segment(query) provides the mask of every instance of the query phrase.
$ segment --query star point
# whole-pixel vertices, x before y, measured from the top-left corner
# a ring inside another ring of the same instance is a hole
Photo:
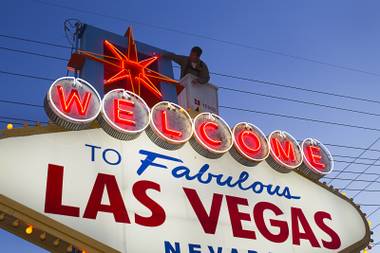
[[[108,40],[104,40],[104,45],[112,55],[101,55],[89,52],[81,52],[87,57],[93,60],[115,68],[117,69],[116,73],[106,80],[104,81],[104,85],[108,85],[118,81],[125,80],[124,87],[126,90],[129,86],[133,92],[138,91],[139,96],[141,91],[141,85],[155,96],[162,99],[162,94],[157,86],[154,82],[160,82],[162,81],[175,84],[179,83],[171,78],[161,74],[149,68],[154,63],[159,59],[158,54],[139,61],[137,47],[133,36],[132,29],[129,27],[126,34],[128,41],[128,48],[126,53],[123,52]]]

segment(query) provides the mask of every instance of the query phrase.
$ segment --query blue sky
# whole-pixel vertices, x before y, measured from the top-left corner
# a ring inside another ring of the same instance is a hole
[[[120,1],[113,0],[61,1],[56,0],[46,1],[102,14],[122,18],[114,19],[52,6],[38,0],[4,0],[2,4],[1,27],[0,34],[11,35],[63,44],[67,44],[63,29],[63,21],[68,18],[77,18],[84,22],[122,35],[129,25],[133,25],[135,38],[149,44],[185,55],[193,45],[200,45],[204,51],[203,57],[211,71],[292,85],[304,88],[378,100],[380,92],[380,31],[379,1],[328,0],[310,1],[297,0],[289,1],[270,0],[262,1],[216,1]],[[238,121],[248,121],[258,125],[266,134],[276,129],[287,130],[299,139],[311,136],[328,143],[359,147],[367,147],[380,135],[379,130],[367,130],[270,116],[222,109],[221,113],[231,126]],[[374,128],[380,128],[379,117],[330,109],[221,90],[219,99],[221,105],[230,106],[260,111],[285,114]],[[339,98],[291,89],[281,88],[240,80],[212,76],[212,82],[217,85],[352,109],[380,114],[379,104]],[[1,50],[0,70],[47,77],[53,79],[66,75],[65,62]],[[50,82],[0,74],[3,89],[0,95],[0,99],[13,100],[41,104]],[[28,43],[0,37],[0,47],[27,50],[67,58],[70,50]],[[45,113],[42,109],[0,103],[0,116],[15,117],[46,121]],[[0,241],[9,251],[28,252],[42,252],[28,248],[18,239],[0,232]],[[239,43],[247,46],[227,44],[208,39],[153,28],[131,21],[141,22]],[[354,199],[359,203],[380,204],[378,193],[364,192]],[[329,147],[334,155],[358,156],[362,150]],[[277,51],[287,55],[301,57],[364,71],[355,71],[272,53],[264,50]],[[346,170],[359,171],[367,169],[366,165],[353,164]],[[367,151],[362,157],[377,159],[380,153]],[[375,226],[380,222],[380,211],[370,217]],[[355,181],[349,188],[361,188],[368,183]],[[334,180],[335,187],[343,187],[348,181]],[[359,179],[374,180],[376,175],[362,175]],[[380,240],[380,226],[374,234],[375,242]],[[380,183],[374,183],[367,189],[380,189]],[[341,174],[342,178],[354,178],[356,174]],[[376,173],[378,166],[372,166],[366,171]],[[337,162],[336,169],[341,170],[346,164]],[[364,207],[365,212],[369,213],[377,207]],[[372,147],[380,149],[380,141]],[[358,160],[363,163],[371,163],[371,160]],[[353,159],[338,158],[349,162]],[[380,252],[376,247],[372,252]],[[347,192],[350,196],[356,192]]]

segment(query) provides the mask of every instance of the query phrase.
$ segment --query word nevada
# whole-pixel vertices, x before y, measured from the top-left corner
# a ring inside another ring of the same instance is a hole
[[[114,89],[107,93],[102,99],[93,86],[83,79],[71,77],[63,77],[56,80],[51,86],[45,99],[45,109],[50,119],[58,125],[71,130],[79,130],[87,128],[96,119],[103,130],[113,137],[122,140],[131,140],[136,138],[144,131],[154,143],[165,149],[173,150],[178,149],[188,142],[200,154],[208,158],[217,159],[228,151],[237,161],[246,166],[253,166],[260,162],[265,160],[275,169],[281,172],[287,172],[297,169],[314,178],[318,179],[332,171],[333,167],[333,160],[330,152],[321,142],[313,138],[307,138],[300,143],[289,133],[279,130],[274,131],[267,136],[255,125],[245,122],[238,123],[231,129],[228,125],[220,116],[208,112],[200,113],[193,120],[186,110],[179,105],[166,101],[159,102],[150,109],[142,98],[134,93],[123,89]]]

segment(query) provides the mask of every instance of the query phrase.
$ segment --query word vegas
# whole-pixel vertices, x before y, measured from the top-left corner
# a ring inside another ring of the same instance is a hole
[[[245,122],[237,123],[232,130],[220,116],[206,112],[198,114],[193,120],[189,115],[186,110],[176,104],[167,101],[159,102],[150,109],[142,98],[132,92],[122,89],[114,89],[107,93],[102,99],[93,86],[83,79],[71,77],[64,77],[56,80],[51,86],[45,99],[45,109],[50,119],[60,126],[73,130],[79,130],[87,128],[96,119],[104,131],[115,138],[123,140],[131,140],[136,138],[144,131],[154,143],[163,148],[172,150],[180,148],[187,142],[200,154],[208,158],[216,159],[228,151],[239,162],[246,166],[253,166],[265,159],[274,169],[285,173],[297,169],[303,173],[318,179],[331,172],[333,168],[333,160],[330,152],[322,143],[315,139],[309,137],[300,143],[287,132],[278,130],[272,132],[268,137],[255,125]]]

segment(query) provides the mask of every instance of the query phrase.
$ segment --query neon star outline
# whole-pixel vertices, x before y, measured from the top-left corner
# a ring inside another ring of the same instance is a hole
[[[131,27],[129,27],[127,31],[128,45],[127,53],[125,54],[118,49],[117,47],[107,40],[104,41],[104,46],[112,52],[113,56],[98,54],[86,51],[80,51],[83,55],[95,61],[112,66],[120,70],[115,75],[104,81],[104,85],[108,85],[117,81],[126,80],[130,85],[133,90],[131,91],[140,95],[141,89],[141,84],[145,87],[157,97],[161,99],[163,95],[153,82],[152,80],[162,81],[175,84],[179,84],[176,80],[161,74],[148,68],[152,64],[158,60],[160,56],[153,56],[143,60],[139,61],[137,47],[133,36]],[[117,60],[119,64],[118,64],[107,59]],[[124,87],[127,88],[127,82]],[[133,69],[136,71],[131,71]]]

